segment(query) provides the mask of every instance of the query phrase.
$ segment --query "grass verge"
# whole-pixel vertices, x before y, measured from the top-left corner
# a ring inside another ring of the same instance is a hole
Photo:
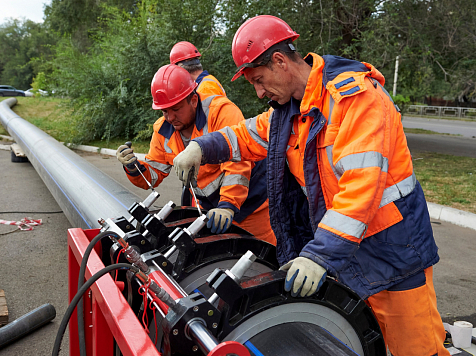
[[[13,111],[20,116],[61,142],[71,142],[75,134],[71,119],[69,114],[70,110],[67,105],[67,99],[63,99],[52,97],[17,97],[18,103],[13,107]],[[113,139],[108,141],[104,140],[97,140],[81,143],[87,145],[96,146],[102,148],[108,148],[115,149],[124,143],[127,139]],[[150,140],[133,141],[133,150],[140,153],[148,153]],[[0,134],[4,135],[8,135],[7,131],[0,124]],[[7,98],[0,98],[1,101]]]
[[[476,159],[474,158],[456,156],[425,152],[413,154],[413,163],[416,176],[423,188],[427,201],[474,213],[476,213]]]

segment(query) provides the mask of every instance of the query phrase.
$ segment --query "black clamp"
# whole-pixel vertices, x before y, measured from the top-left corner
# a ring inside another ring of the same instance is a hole
[[[223,269],[218,268],[206,279],[206,284],[215,291],[216,295],[227,304],[232,304],[236,299],[240,298],[243,294],[243,290],[238,281],[235,280],[234,276],[227,271]]]
[[[212,305],[199,293],[194,293],[184,298],[181,298],[173,309],[169,309],[169,311],[162,323],[162,327],[164,331],[164,340],[162,345],[164,349],[164,355],[171,354],[171,349],[175,354],[190,355],[197,355],[198,344],[190,329],[192,324],[198,322],[202,324],[203,328],[213,336],[217,335],[221,314],[216,308]]]

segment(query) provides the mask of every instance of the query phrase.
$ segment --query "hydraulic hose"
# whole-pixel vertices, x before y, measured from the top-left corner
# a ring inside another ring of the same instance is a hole
[[[91,241],[87,247],[84,254],[83,258],[81,262],[79,274],[78,279],[78,292],[83,285],[85,276],[85,272],[88,259],[91,252],[95,246],[102,238],[107,237],[112,237],[119,238],[119,235],[113,232],[109,231],[104,231],[95,236]],[[86,347],[84,325],[84,309],[82,301],[82,298],[81,298],[77,308],[78,337],[79,345],[80,356],[87,356]]]
[[[26,335],[54,319],[56,315],[56,311],[53,305],[47,303],[31,311],[12,322],[0,328],[0,349],[7,345]]]
[[[111,271],[121,269],[131,269],[135,273],[141,272],[140,269],[130,264],[126,263],[118,263],[106,267],[99,271],[95,274],[80,288],[68,307],[64,315],[61,323],[58,330],[55,341],[52,353],[52,356],[56,356],[59,355],[60,348],[64,334],[72,314],[76,306],[81,299],[83,295],[91,286],[94,283],[101,277]]]

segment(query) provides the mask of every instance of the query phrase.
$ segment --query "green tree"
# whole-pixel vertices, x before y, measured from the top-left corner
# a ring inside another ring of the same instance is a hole
[[[6,84],[12,85],[19,89],[29,89],[34,76],[39,72],[39,64],[33,60],[39,58],[48,58],[51,54],[51,45],[57,41],[55,35],[48,30],[47,26],[28,20],[10,20],[0,26],[0,53],[3,53],[0,57],[0,82]]]
[[[81,51],[86,51],[92,43],[91,35],[100,25],[102,16],[106,16],[105,6],[114,6],[129,13],[134,13],[136,6],[136,0],[52,0],[50,5],[45,5],[45,22],[55,31],[62,35],[70,35],[72,43]]]

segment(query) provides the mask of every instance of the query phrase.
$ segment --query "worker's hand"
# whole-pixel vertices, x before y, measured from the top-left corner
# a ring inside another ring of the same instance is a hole
[[[224,208],[224,209],[219,208],[215,208],[208,211],[207,217],[208,217],[207,227],[210,228],[212,233],[216,233],[218,234],[223,233],[230,227],[233,220],[234,214],[233,210]]]
[[[285,284],[285,291],[291,291],[292,297],[301,296],[301,297],[310,296],[318,291],[325,280],[327,273],[326,269],[325,269],[310,259],[303,257],[298,257],[295,259],[290,261],[279,269],[287,272]]]
[[[184,186],[189,187],[191,182],[194,187],[196,187],[196,182],[200,165],[202,158],[202,152],[200,147],[198,143],[191,141],[185,150],[176,156],[173,161],[174,164],[174,168],[179,179],[183,182]]]
[[[116,152],[116,156],[117,158],[127,169],[131,173],[137,170],[137,167],[134,165],[137,163],[137,159],[133,152],[133,151],[129,146],[125,145],[120,145],[122,146],[119,146]]]

